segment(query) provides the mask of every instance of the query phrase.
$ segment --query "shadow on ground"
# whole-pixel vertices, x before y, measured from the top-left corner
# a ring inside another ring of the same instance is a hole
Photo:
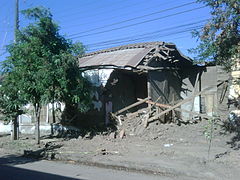
[[[0,138],[3,137],[9,136],[9,134],[0,134]]]
[[[14,165],[25,164],[35,162],[44,159],[52,159],[54,158],[56,149],[57,149],[63,146],[61,145],[55,145],[50,142],[48,143],[46,143],[44,147],[36,150],[24,150],[24,154],[22,155],[10,155],[0,156],[0,165]]]
[[[19,161],[19,159],[15,159],[14,157],[6,157],[0,159],[0,163],[3,160],[8,163],[3,164],[5,165],[0,164],[0,179],[5,180],[24,180],[28,179],[41,180],[45,179],[58,180],[75,180],[76,178],[67,177],[54,174],[53,174],[42,172],[26,169],[11,166],[13,165],[12,161],[17,162],[15,161]],[[28,162],[23,161],[26,163]],[[5,164],[10,164],[8,165]]]
[[[22,156],[18,155],[7,155],[0,157],[0,165],[13,165],[24,164],[33,162],[38,161],[38,159],[30,158],[26,158]]]
[[[221,127],[223,131],[222,132],[221,134],[225,134],[230,133],[232,136],[230,140],[226,142],[228,143],[226,144],[229,144],[233,150],[239,150],[240,148],[240,124],[234,124],[229,121],[225,121]]]
[[[55,145],[55,144],[51,142],[47,142],[49,143],[46,143],[44,147],[34,151],[32,150],[24,150],[24,155],[22,156],[27,157],[28,157],[36,159],[48,159],[50,160],[55,158],[56,150],[57,149],[62,147],[62,145]]]
[[[53,135],[46,135],[41,137],[41,139],[64,138],[62,139],[66,140],[75,139],[80,137],[81,138],[91,139],[95,136],[100,135],[109,135],[109,134],[118,130],[116,120],[112,119],[107,127],[104,123],[104,125],[100,125],[96,126],[97,125],[91,126],[87,126],[83,127],[80,125],[66,125],[64,126],[60,124],[55,124],[55,128],[54,133]]]

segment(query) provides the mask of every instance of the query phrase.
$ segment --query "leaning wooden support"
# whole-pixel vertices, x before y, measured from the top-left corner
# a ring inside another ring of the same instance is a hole
[[[163,115],[175,109],[185,103],[190,101],[197,96],[201,95],[202,94],[207,91],[208,91],[216,86],[211,86],[199,92],[188,98],[187,98],[173,106],[165,110],[160,113],[149,119],[148,118],[148,123],[155,121],[157,119]]]
[[[171,106],[170,105],[162,104],[156,102],[150,101],[152,100],[147,100],[146,103],[151,104],[151,105],[160,107],[165,108],[170,108]],[[137,99],[137,100],[141,101],[144,99],[138,98]]]
[[[228,83],[226,80],[223,84],[223,89],[222,89],[219,101],[220,105],[222,103],[226,94],[228,87]]]
[[[213,117],[203,114],[199,114],[201,113],[194,112],[179,108],[177,108],[173,109],[179,112],[185,112],[191,114],[189,115],[194,115],[204,118],[209,119]],[[150,100],[149,100],[147,101],[146,102],[146,103],[154,105],[159,107],[166,108],[171,108],[172,106],[164,104],[156,103]],[[139,98],[138,98],[138,100],[143,100]]]
[[[122,123],[122,122],[119,116],[117,116],[114,114],[110,112],[111,113],[109,113],[111,118],[116,121],[118,121],[118,123],[121,127]]]
[[[137,106],[146,102],[146,101],[152,99],[149,97],[146,98],[140,101],[134,103],[114,113],[115,117],[116,116],[121,113],[132,108]]]

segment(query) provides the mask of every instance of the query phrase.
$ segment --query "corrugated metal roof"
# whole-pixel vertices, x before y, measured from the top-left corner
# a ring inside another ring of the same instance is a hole
[[[161,47],[172,48],[179,52],[174,44],[170,43],[160,42],[146,42],[144,43],[130,44],[122,46],[115,47],[103,50],[90,53],[86,54],[82,57],[79,58],[79,66],[82,68],[105,66],[127,67],[137,67],[139,64],[149,52],[158,47]],[[187,57],[185,57],[181,54],[182,57],[187,61]]]
[[[132,67],[136,67],[146,55],[152,48],[146,48],[148,49],[142,48],[138,48],[134,49],[125,49],[111,52],[101,53],[94,55],[83,57],[79,59],[79,63],[80,67],[99,66],[113,66],[124,67],[128,66]]]

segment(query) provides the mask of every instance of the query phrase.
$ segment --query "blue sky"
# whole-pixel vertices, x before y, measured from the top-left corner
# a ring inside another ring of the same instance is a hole
[[[190,0],[104,0],[20,0],[19,9],[21,10],[37,6],[43,6],[49,8],[53,15],[53,19],[60,25],[60,33],[66,37],[73,40],[73,42],[78,41],[82,42],[87,47],[88,51],[93,51],[130,43],[154,41],[163,41],[175,43],[180,50],[186,55],[193,57],[194,55],[188,54],[187,49],[197,46],[196,39],[191,38],[191,31],[202,26],[210,16],[210,10],[202,5]],[[0,16],[0,49],[1,61],[6,56],[4,46],[12,42],[14,35],[14,10],[15,0],[0,0],[1,7]],[[20,15],[20,29],[28,24],[25,18]]]

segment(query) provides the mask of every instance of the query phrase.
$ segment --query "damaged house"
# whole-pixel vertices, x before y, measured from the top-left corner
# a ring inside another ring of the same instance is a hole
[[[84,75],[96,88],[92,94],[93,98],[93,108],[87,113],[81,117],[87,121],[83,124],[109,124],[109,113],[112,112],[117,115],[123,112],[132,112],[144,107],[150,107],[152,103],[156,108],[157,114],[163,112],[163,116],[155,117],[167,121],[170,117],[173,121],[174,118],[186,120],[194,117],[200,113],[205,113],[207,115],[212,116],[216,110],[216,105],[218,93],[217,66],[210,67],[194,65],[192,60],[181,53],[174,44],[162,42],[152,42],[148,43],[142,43],[126,45],[99,51],[95,52],[89,53],[79,58],[79,65],[82,70]],[[170,107],[174,108],[164,113],[163,111]],[[201,92],[204,88],[208,87],[208,91]],[[191,95],[198,93],[195,97],[191,97]],[[187,102],[182,102],[184,100]],[[178,106],[174,107],[177,104]]]
[[[79,58],[79,65],[83,72],[83,76],[87,78],[92,84],[94,88],[92,92],[92,107],[88,112],[79,116],[78,120],[72,124],[80,127],[85,126],[107,125],[110,121],[110,117],[122,115],[143,111],[147,109],[145,112],[152,112],[147,118],[150,122],[156,120],[161,120],[161,122],[187,122],[201,118],[211,118],[216,115],[223,119],[227,119],[229,113],[228,104],[228,93],[232,94],[228,84],[229,75],[218,66],[214,65],[206,65],[202,66],[194,65],[192,60],[181,53],[174,44],[162,42],[145,43],[131,44],[112,48],[86,54]],[[61,113],[64,109],[64,105],[60,103],[54,103],[44,107],[41,113],[41,130],[50,131],[50,124],[52,121],[52,109],[58,110],[57,118],[61,118]],[[34,133],[34,121],[30,113],[19,116],[20,131],[23,133]],[[9,132],[11,128],[10,125],[6,126],[0,122],[0,131]]]

